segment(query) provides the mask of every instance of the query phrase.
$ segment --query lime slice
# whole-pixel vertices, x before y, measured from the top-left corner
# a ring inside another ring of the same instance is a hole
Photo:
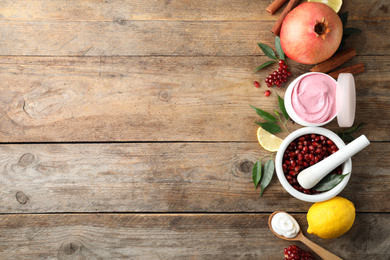
[[[284,140],[272,134],[260,127],[259,127],[257,131],[257,137],[260,144],[265,150],[272,152],[276,152],[283,141]]]
[[[338,13],[342,5],[342,0],[308,0],[308,2],[316,2],[325,4],[332,8],[336,13]]]

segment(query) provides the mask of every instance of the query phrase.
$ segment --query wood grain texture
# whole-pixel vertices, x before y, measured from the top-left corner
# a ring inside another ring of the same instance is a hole
[[[281,7],[274,15],[270,15],[266,12],[266,8],[273,1],[260,1],[244,0],[240,1],[230,0],[221,0],[211,1],[205,0],[191,1],[175,0],[171,1],[149,0],[134,0],[130,1],[110,0],[103,1],[99,0],[83,1],[72,0],[64,1],[60,0],[42,1],[19,0],[17,1],[3,1],[0,6],[1,18],[8,21],[115,21],[121,22],[127,20],[186,20],[190,21],[205,20],[276,20],[282,11],[286,4]],[[376,20],[382,19],[389,20],[388,12],[389,6],[388,2],[384,0],[369,2],[362,0],[356,0],[352,2],[348,1],[344,1],[340,13],[350,10],[349,19],[354,20],[372,19]]]
[[[273,21],[148,21],[101,22],[67,22],[44,22],[5,21],[0,24],[1,37],[0,42],[0,55],[59,56],[184,56],[232,56],[259,55],[260,51],[256,43],[261,42],[274,47],[275,36],[270,32],[273,25]],[[358,55],[390,55],[390,50],[387,40],[390,30],[387,20],[349,21],[348,26],[361,29],[362,33],[354,35],[347,39],[347,47],[355,47]]]
[[[248,106],[254,105],[270,112],[277,107],[277,94],[283,96],[285,89],[272,89],[271,97],[265,98],[263,80],[275,67],[270,67],[257,73],[252,70],[267,60],[255,43],[261,42],[274,46],[274,37],[270,30],[283,9],[271,16],[264,11],[271,1],[233,0],[145,0],[66,0],[2,0],[0,7],[0,259],[282,259],[282,249],[292,244],[276,238],[266,226],[269,213],[278,210],[292,211],[306,234],[306,212],[312,204],[296,200],[284,190],[275,176],[261,199],[253,187],[251,172],[254,161],[268,153],[259,147],[255,134],[258,127],[253,122],[261,119]],[[387,0],[372,1],[345,1],[340,12],[349,11],[348,27],[357,27],[363,31],[348,38],[345,48],[355,47],[358,55],[343,66],[364,62],[367,71],[355,76],[357,91],[356,123],[366,123],[357,135],[364,134],[372,141],[371,145],[353,157],[353,170],[350,182],[340,195],[352,201],[358,212],[355,223],[348,233],[336,239],[324,240],[308,234],[310,239],[344,259],[390,259],[389,223],[390,155],[388,128],[390,130],[389,61],[389,4]],[[309,71],[313,67],[288,61],[295,77]],[[253,87],[254,79],[263,82],[260,90]],[[301,127],[290,122],[286,126],[292,131]],[[326,128],[339,130],[335,121]]]
[[[271,112],[277,108],[277,94],[284,96],[285,87],[279,89],[273,88],[270,98],[263,95],[265,89],[263,79],[274,67],[254,73],[252,69],[268,59],[263,57],[90,57],[8,57],[0,57],[0,142],[126,141],[256,141],[255,134],[257,127],[253,122],[262,120],[248,105],[252,105]],[[390,64],[387,57],[377,56],[357,56],[343,66],[348,66],[358,61],[366,63],[366,71],[355,76],[357,91],[357,102],[356,123],[366,123],[365,127],[361,130],[371,141],[389,141],[390,137],[387,130],[390,126],[388,107],[390,103],[388,78]],[[309,71],[310,66],[291,64],[294,77]],[[256,90],[251,83],[255,80],[261,81],[262,87]],[[288,122],[287,126],[290,131],[301,127]],[[337,122],[333,122],[326,127],[337,130]]]
[[[0,237],[0,253],[4,259],[148,259],[264,259],[275,260],[283,258],[283,248],[296,243],[302,248],[307,249],[304,245],[298,242],[294,243],[280,239],[273,235],[267,225],[269,214],[195,214],[94,214],[28,215],[0,215],[0,229],[3,233]],[[354,225],[348,232],[339,238],[324,240],[306,233],[307,225],[306,214],[293,214],[299,223],[307,237],[343,259],[388,259],[390,255],[389,243],[390,221],[389,214],[372,214],[363,213],[357,215]]]
[[[252,166],[255,161],[266,154],[257,143],[138,143],[134,144],[72,144],[0,145],[0,156],[1,177],[0,186],[0,213],[86,212],[269,212],[281,210],[306,212],[312,204],[300,201],[291,196],[283,189],[275,175],[270,185],[260,199],[259,191],[255,191],[252,181]],[[353,157],[353,170],[351,180],[340,196],[347,198],[354,202],[358,212],[389,212],[390,206],[386,191],[390,189],[390,178],[388,174],[390,153],[390,147],[385,143],[374,143]]]

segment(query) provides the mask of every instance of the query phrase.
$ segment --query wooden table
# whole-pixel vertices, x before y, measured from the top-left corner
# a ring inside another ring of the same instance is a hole
[[[349,184],[340,195],[352,201],[358,211],[352,230],[337,239],[326,240],[307,234],[306,212],[312,204],[296,200],[284,190],[275,175],[262,197],[254,189],[251,177],[252,166],[259,157],[269,154],[258,145],[256,134],[258,117],[249,104],[270,111],[277,107],[277,94],[283,96],[286,88],[272,89],[269,97],[264,96],[265,87],[263,80],[275,67],[253,73],[254,68],[268,60],[257,47],[257,42],[273,45],[274,37],[270,30],[283,9],[271,16],[265,10],[271,1],[236,0],[165,0],[98,0],[80,1],[9,0],[0,2],[0,167],[0,259],[283,259],[283,248],[293,243],[279,239],[268,229],[267,220],[271,212],[282,210],[292,213],[310,239],[344,259],[390,259],[390,210],[389,190],[390,186],[389,109],[390,99],[389,2],[385,0],[368,2],[364,0],[345,1],[340,12],[349,11],[348,27],[360,28],[363,32],[349,37],[346,47],[355,47],[358,55],[342,67],[363,62],[367,71],[355,76],[357,91],[356,123],[366,124],[357,134],[365,134],[372,144],[353,158],[353,172]],[[312,67],[289,61],[294,78],[308,71]],[[331,122],[326,128],[339,131],[336,122]],[[302,126],[288,122],[290,132]],[[260,90],[252,85],[253,80],[262,81]]]

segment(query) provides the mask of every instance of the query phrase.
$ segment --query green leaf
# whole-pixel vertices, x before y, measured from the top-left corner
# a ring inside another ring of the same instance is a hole
[[[288,121],[289,117],[289,116],[285,108],[284,101],[278,94],[278,99],[279,107],[284,116]]]
[[[345,27],[348,19],[349,12],[348,11],[340,14],[339,15],[339,16],[342,22],[343,26],[343,28]]]
[[[269,184],[270,183],[274,173],[274,163],[272,159],[265,163],[264,169],[264,173],[261,179],[261,184],[260,182],[261,188],[260,197],[261,197],[265,189]]]
[[[272,59],[278,60],[278,57],[277,59],[276,55],[272,49],[272,48],[267,45],[262,43],[258,43],[258,45],[266,56]]]
[[[357,131],[362,127],[363,127],[363,124],[357,124],[359,125],[355,125],[348,129],[344,131],[340,132],[336,132],[336,133],[342,140],[346,142],[350,142],[354,140],[355,140],[355,138],[352,134]]]
[[[355,28],[345,28],[342,36],[342,41],[344,41],[351,35],[355,33],[363,32],[359,29]]]
[[[260,161],[257,161],[254,165],[252,171],[252,176],[253,182],[255,186],[255,189],[257,189],[258,184],[261,178],[262,172],[262,166]]]
[[[345,40],[342,40],[336,52],[337,53],[343,50],[344,47],[346,43]]]
[[[258,72],[256,71],[260,70],[265,67],[273,63],[278,62],[275,60],[270,60],[272,61],[268,61],[264,63],[255,69],[254,72]]]
[[[275,109],[274,112],[279,118],[280,116],[280,115]]]
[[[350,142],[356,139],[355,138],[351,133],[343,133],[343,138],[342,136],[343,141],[348,142]]]
[[[362,31],[360,29],[356,28],[344,28],[343,33],[344,35],[348,35],[348,36],[353,34],[356,33],[361,33]]]
[[[250,105],[256,112],[256,113],[264,119],[269,122],[276,122],[277,120],[274,116],[269,113],[262,110],[254,107]]]
[[[281,60],[285,60],[285,57],[284,52],[281,45],[280,38],[277,36],[276,35],[275,42],[275,48],[278,55]]]
[[[265,130],[273,134],[280,132],[281,132],[281,128],[275,123],[271,122],[266,122],[264,123],[254,122],[259,125]]]
[[[318,191],[327,191],[332,189],[340,183],[346,176],[350,174],[350,173],[343,175],[333,174],[329,174],[322,179],[318,184],[312,188]]]
[[[352,133],[357,131],[364,125],[362,124],[358,124],[356,125],[355,125],[344,131],[341,132],[343,133]]]

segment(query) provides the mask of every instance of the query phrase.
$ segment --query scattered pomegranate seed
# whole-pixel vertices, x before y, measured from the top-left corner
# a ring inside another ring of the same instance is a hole
[[[337,146],[329,139],[327,137],[314,134],[306,135],[299,137],[291,142],[288,146],[284,153],[283,158],[283,171],[285,175],[288,182],[297,190],[306,194],[314,194],[321,193],[313,189],[308,189],[306,190],[301,187],[297,181],[297,176],[299,172],[324,159],[338,150]],[[342,169],[341,165],[334,170],[329,174],[342,174]]]
[[[271,92],[272,91],[268,90],[267,91],[266,90],[264,94],[267,98],[271,93]]]
[[[306,251],[302,249],[295,245],[293,245],[286,248],[284,248],[284,252],[285,260],[296,260],[294,259],[301,260],[314,260],[314,258],[311,252],[310,251]]]
[[[260,83],[258,81],[254,81],[253,83],[256,88],[259,88],[260,87]]]
[[[282,84],[287,82],[288,81],[287,79],[292,73],[286,69],[289,67],[285,64],[284,60],[279,60],[279,65],[278,69],[268,75],[268,76],[265,80],[267,87],[272,87],[270,86],[274,85],[280,88],[282,85]]]

